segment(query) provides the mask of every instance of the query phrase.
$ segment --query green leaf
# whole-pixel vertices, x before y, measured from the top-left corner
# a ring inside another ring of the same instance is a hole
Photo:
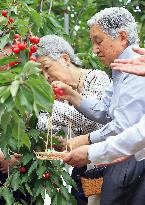
[[[3,92],[1,98],[1,103],[4,103],[6,99],[10,96],[10,88],[8,86]]]
[[[51,205],[66,205],[67,203],[66,199],[60,194],[62,193],[57,192],[55,196],[52,200],[52,201]]]
[[[50,181],[47,181],[46,184],[46,191],[50,198],[53,198],[57,192],[56,190]]]
[[[33,155],[29,153],[27,153],[23,156],[22,161],[23,165],[25,165],[29,163],[33,158]]]
[[[8,19],[2,16],[0,16],[0,26],[3,25],[7,24],[8,20]]]
[[[30,113],[32,113],[33,105],[33,101],[34,101],[31,89],[23,85],[20,87],[19,93],[19,97],[20,105],[23,106],[24,106],[25,110]]]
[[[0,59],[0,66],[2,66],[6,65],[11,62],[18,62],[18,58],[17,60],[16,55],[12,55],[14,56],[3,57],[5,58]],[[7,71],[6,73],[11,73]],[[0,73],[0,75],[1,75],[1,74]]]
[[[0,122],[1,124],[1,119],[3,115],[5,112],[5,106],[4,105],[0,103]]]
[[[74,186],[72,187],[77,188],[76,183],[75,182],[69,174],[68,172],[63,171],[59,174],[61,174],[65,182],[69,185]]]
[[[38,179],[42,178],[43,173],[46,171],[46,167],[42,165],[41,165],[37,168],[36,172],[38,176]]]
[[[34,161],[31,165],[30,169],[29,167],[28,175],[29,177],[32,173],[32,172],[36,170],[37,169],[38,161]]]
[[[32,18],[32,21],[38,28],[42,26],[42,21],[41,16],[38,12],[37,14],[37,11],[30,7],[25,4],[23,4],[23,5],[25,9],[25,11],[28,15],[28,16]]]
[[[26,182],[25,185],[26,189],[31,196],[33,196],[33,194],[28,184]]]
[[[2,116],[1,120],[2,118],[2,121],[1,126],[4,132],[5,133],[6,133],[7,127],[10,122],[11,116],[9,112],[4,112],[6,113]]]
[[[25,18],[26,19],[19,19],[18,18],[17,23],[16,27],[17,25],[17,29],[18,33],[22,36],[25,36],[27,33],[28,32],[29,20]]]
[[[7,187],[3,187],[2,194],[2,195],[6,201],[6,204],[9,205],[13,205],[14,201],[13,195]]]
[[[12,97],[15,97],[18,91],[20,83],[20,81],[16,80],[14,81],[13,81],[10,87],[10,90]]]
[[[52,90],[50,86],[47,82],[40,78],[41,79],[30,79],[26,81],[27,85],[30,87],[31,87],[32,92],[33,92],[35,103],[34,105],[36,105],[36,110],[38,109],[38,105],[39,106],[44,109],[46,109],[49,113],[52,109],[52,104],[54,99],[53,98]],[[38,111],[40,111],[39,109]]]
[[[21,183],[20,176],[20,174],[18,170],[17,171],[17,172],[13,174],[12,175],[11,181],[11,185],[14,191],[16,191],[19,187]]]
[[[22,72],[27,74],[27,75],[31,74],[32,70],[37,67],[38,68],[40,64],[41,63],[39,63],[32,61],[28,61],[24,66],[23,71]]]
[[[67,188],[65,186],[61,185],[60,190],[60,191],[62,194],[66,199],[67,200],[71,199],[70,198],[70,195]]]
[[[44,189],[43,183],[41,181],[37,180],[38,181],[35,181],[33,188],[33,192],[35,197],[36,197],[41,194],[41,190]],[[38,187],[39,187],[39,188],[38,189]]]
[[[8,42],[9,38],[9,34],[8,34],[4,36],[0,39],[0,49],[2,50]],[[0,59],[0,65],[3,66],[3,64],[1,64],[1,60],[3,59]]]
[[[41,195],[44,200],[45,198],[45,189],[43,189],[45,188],[41,189]]]

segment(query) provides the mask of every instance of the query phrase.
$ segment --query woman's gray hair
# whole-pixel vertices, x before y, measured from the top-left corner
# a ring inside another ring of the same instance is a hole
[[[87,22],[89,27],[96,25],[100,26],[103,30],[103,31],[113,38],[116,38],[118,35],[120,31],[126,31],[128,34],[128,45],[137,44],[139,43],[139,40],[137,30],[137,23],[136,23],[134,18],[130,12],[126,9],[122,7],[110,7],[112,8],[107,8],[97,13]]]
[[[70,58],[72,63],[78,66],[81,66],[82,62],[81,61],[76,55],[74,52],[74,50],[70,44],[65,40],[61,37],[56,35],[46,35],[40,39],[40,41],[37,53],[36,55],[41,56],[48,56],[52,58],[54,60],[56,60],[60,58],[62,54],[66,53],[67,54],[68,54]]]

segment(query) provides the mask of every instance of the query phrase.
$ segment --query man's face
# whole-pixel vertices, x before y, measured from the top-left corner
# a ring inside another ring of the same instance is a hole
[[[90,37],[93,44],[93,50],[94,54],[96,54],[106,66],[108,66],[122,53],[125,48],[125,47],[127,44],[127,40],[122,39],[120,35],[114,39],[112,38],[104,32],[103,31],[100,26],[97,26],[95,25],[91,27],[90,32]]]

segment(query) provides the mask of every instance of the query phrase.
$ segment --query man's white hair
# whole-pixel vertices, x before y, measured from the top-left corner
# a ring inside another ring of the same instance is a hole
[[[136,23],[134,18],[130,12],[126,9],[122,7],[111,7],[100,11],[100,12],[97,13],[87,22],[89,27],[91,27],[95,25],[97,25],[101,27],[103,31],[113,38],[115,38],[117,37],[119,32],[122,31],[126,31],[128,34],[128,45],[137,44],[139,43],[139,40],[137,30],[137,23]]]
[[[74,52],[74,50],[70,44],[65,40],[61,37],[56,35],[46,35],[40,39],[39,47],[36,55],[41,56],[48,56],[52,58],[54,60],[56,60],[60,58],[62,54],[66,53],[67,54],[68,54],[70,58],[72,63],[78,66],[82,65],[81,64],[81,61],[76,55]]]

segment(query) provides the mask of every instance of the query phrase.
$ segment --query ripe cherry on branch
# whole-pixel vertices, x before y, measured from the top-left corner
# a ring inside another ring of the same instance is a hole
[[[10,17],[9,16],[8,23],[9,24],[10,24],[14,23],[14,19]]]
[[[22,37],[18,34],[15,34],[14,37],[14,39],[20,39]]]
[[[19,172],[23,174],[25,174],[27,171],[26,167],[23,166],[19,168]]]
[[[50,172],[46,172],[42,175],[42,179],[47,180],[49,180],[51,177],[52,176]]]
[[[13,67],[21,63],[19,62],[10,62],[9,65],[11,67]]]
[[[23,42],[20,43],[18,43],[18,46],[20,50],[25,50],[27,46],[28,45]]]
[[[7,17],[7,10],[3,10],[1,14],[3,15],[1,16]]]
[[[20,53],[20,49],[16,44],[16,46],[12,48],[12,50],[15,54],[19,54]]]
[[[29,39],[31,43],[36,44],[38,44],[40,42],[40,38],[35,36],[31,36]]]
[[[30,47],[30,51],[31,53],[35,53],[37,51],[37,47],[33,45],[31,46]]]

